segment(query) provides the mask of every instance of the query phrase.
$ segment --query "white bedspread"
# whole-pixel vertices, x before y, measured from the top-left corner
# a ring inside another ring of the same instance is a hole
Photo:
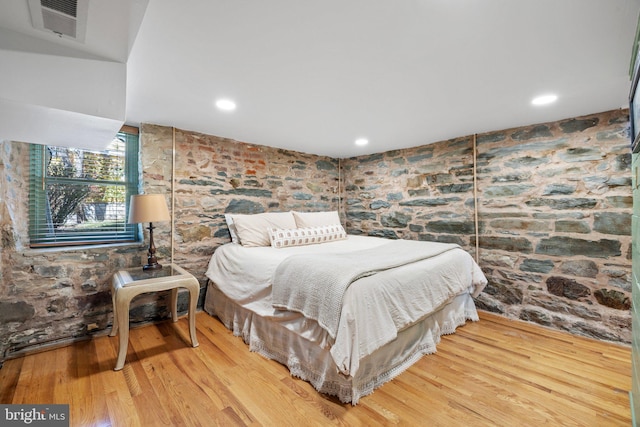
[[[357,280],[380,272],[430,258],[460,247],[454,244],[401,240],[392,240],[384,245],[343,254],[325,254],[321,256],[304,254],[290,256],[281,262],[276,269],[272,282],[272,304],[277,308],[300,312],[307,317],[317,321],[329,334],[332,338],[336,338],[344,294],[349,286]],[[428,300],[433,302],[420,310],[419,316],[426,315],[444,301],[466,290],[469,284],[458,281],[454,283],[458,287],[436,286],[424,287],[425,280],[420,276],[431,273],[427,271],[418,275],[401,274],[403,270],[399,269],[392,279],[402,284],[402,293],[420,298],[420,294],[428,294]]]
[[[330,349],[331,354],[340,372],[346,375],[355,375],[361,359],[397,337],[397,332],[425,317],[425,310],[432,312],[448,301],[432,300],[427,292],[420,296],[410,295],[403,292],[400,284],[395,278],[396,274],[413,275],[421,280],[425,289],[444,284],[445,288],[443,295],[452,295],[449,299],[460,293],[456,288],[478,295],[487,283],[485,276],[469,254],[461,249],[453,249],[431,258],[358,279],[345,291],[339,325],[334,340],[311,320],[307,322],[310,329],[304,333],[306,338]],[[237,244],[223,245],[214,252],[206,274],[226,296],[263,317],[271,317],[279,321],[302,316],[298,313],[277,310],[272,306],[271,285],[273,275],[278,265],[289,256],[296,254],[340,254],[370,248],[389,243],[388,239],[351,235],[345,240],[315,245],[276,249],[269,247],[243,247]]]

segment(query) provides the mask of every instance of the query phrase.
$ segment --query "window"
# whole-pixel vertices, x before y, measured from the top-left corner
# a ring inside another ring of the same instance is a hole
[[[88,150],[32,144],[30,154],[30,167],[29,230],[31,247],[46,247],[138,241],[138,228],[136,224],[127,224],[127,214],[130,195],[138,193],[138,135],[127,128],[128,132],[120,132],[104,151]]]

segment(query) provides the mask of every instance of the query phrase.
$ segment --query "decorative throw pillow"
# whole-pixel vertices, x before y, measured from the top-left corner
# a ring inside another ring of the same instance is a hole
[[[316,227],[337,224],[341,223],[338,212],[336,211],[312,212],[300,212],[292,211],[293,215],[295,219],[297,227],[300,228]]]
[[[271,246],[275,248],[280,248],[316,244],[346,239],[347,235],[343,227],[339,224],[334,224],[325,226],[315,227],[284,229],[277,229],[273,228],[269,230],[269,234]]]
[[[237,234],[242,245],[247,247],[266,246],[270,246],[269,229],[274,228],[296,228],[295,220],[291,212],[268,212],[266,213],[247,215],[232,215],[233,222],[236,228]]]

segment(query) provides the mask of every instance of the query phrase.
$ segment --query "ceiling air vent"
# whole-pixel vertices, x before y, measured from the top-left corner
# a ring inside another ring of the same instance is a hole
[[[61,37],[83,42],[85,37],[88,6],[88,0],[28,0],[29,7],[34,28],[52,32]]]

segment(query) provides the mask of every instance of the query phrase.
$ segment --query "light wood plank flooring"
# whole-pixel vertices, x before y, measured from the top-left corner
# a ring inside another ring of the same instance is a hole
[[[6,361],[0,372],[0,403],[69,403],[72,426],[214,426],[283,426],[334,425],[357,426],[393,425],[458,426],[631,426],[628,392],[631,382],[630,351],[628,347],[594,341],[482,312],[480,322],[468,322],[453,335],[443,337],[436,354],[426,356],[408,370],[353,406],[319,394],[307,383],[291,377],[285,367],[249,351],[241,339],[233,336],[218,320],[202,312],[197,315],[198,348],[189,347],[188,325],[185,317],[175,324],[168,322],[132,329],[125,368],[118,372],[113,371],[117,353],[117,339],[104,336],[70,346]]]

